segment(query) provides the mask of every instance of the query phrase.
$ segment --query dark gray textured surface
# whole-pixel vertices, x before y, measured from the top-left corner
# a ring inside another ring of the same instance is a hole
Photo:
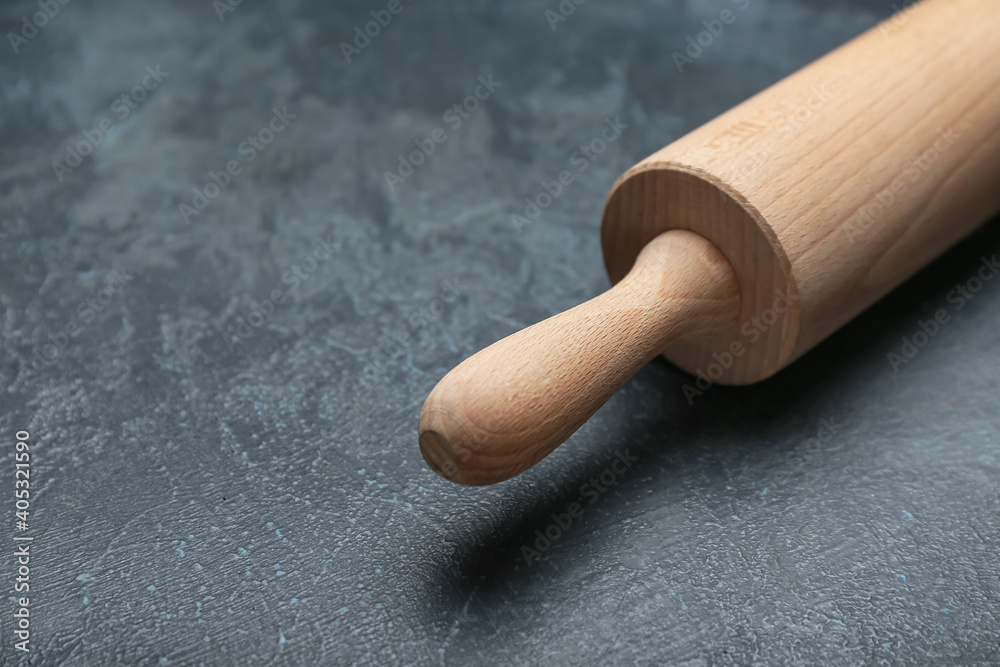
[[[662,361],[648,366],[564,447],[526,474],[494,488],[462,489],[432,475],[420,458],[415,431],[421,401],[448,368],[492,341],[605,290],[597,229],[603,197],[616,177],[632,163],[891,14],[891,2],[753,0],[697,62],[679,74],[669,56],[730,2],[586,2],[552,32],[543,14],[552,2],[411,3],[348,65],[337,45],[387,3],[243,3],[219,20],[211,2],[128,3],[73,0],[17,52],[0,44],[0,297],[4,313],[0,362],[4,554],[14,553],[13,434],[26,428],[32,441],[31,664],[58,664],[995,664],[1000,661],[998,374],[1000,370],[1000,281],[991,282],[959,311],[946,298],[1000,248],[998,224],[985,228],[781,375],[742,390],[714,387],[690,407],[679,389],[688,378]],[[630,127],[535,223],[518,234],[509,218],[616,114]],[[296,118],[188,225],[177,209],[230,160],[243,160],[237,146],[285,105]],[[529,567],[520,550],[614,461],[618,449],[639,460]],[[224,336],[310,255],[319,237],[336,249],[247,339],[228,346]],[[414,175],[390,192],[383,173],[438,126],[448,139]],[[107,116],[116,127],[74,171],[57,180],[51,163]],[[940,307],[953,317],[897,374],[886,359]],[[503,85],[459,128],[449,126],[441,115],[491,74]],[[170,75],[122,121],[111,105],[157,64]],[[30,374],[34,355],[75,317],[83,328],[49,364]],[[115,266],[134,276],[91,321],[83,316]],[[0,665],[25,659],[13,646],[13,599],[0,610]],[[4,34],[38,6],[19,1],[0,8]],[[5,555],[0,570],[12,597],[15,558]],[[461,296],[439,309],[444,280],[456,284]],[[382,371],[373,371],[381,346],[395,355]],[[836,428],[816,447],[825,419]]]

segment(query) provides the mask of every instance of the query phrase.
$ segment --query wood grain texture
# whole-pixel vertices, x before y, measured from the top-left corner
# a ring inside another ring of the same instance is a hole
[[[632,271],[617,285],[599,297],[503,339],[463,362],[441,381],[426,400],[420,419],[420,447],[426,461],[438,474],[462,484],[477,485],[500,482],[527,469],[568,438],[638,370],[673,343],[710,334],[731,325],[739,313],[739,289],[732,267],[712,243],[693,233],[675,229],[653,240],[641,251]]]
[[[625,275],[644,243],[669,229],[692,229],[714,242],[732,263],[745,296],[739,323],[713,339],[675,346],[665,356],[689,372],[706,372],[716,354],[737,340],[751,348],[713,380],[734,385],[763,380],[797,358],[944,251],[1000,209],[1000,4],[993,0],[924,0],[890,23],[875,28],[642,161],[621,178],[608,197],[601,227],[606,267],[613,282]],[[763,315],[776,318],[770,326],[759,322]]]
[[[994,0],[924,0],[887,25],[879,26],[638,163],[617,182],[606,201],[601,230],[605,265],[614,286],[607,294],[492,345],[450,372],[427,398],[420,420],[420,446],[426,461],[440,474],[462,484],[487,484],[509,478],[537,462],[575,431],[639,368],[659,352],[684,369],[716,382],[739,385],[759,381],[777,372],[943,252],[1000,208],[1000,4]]]

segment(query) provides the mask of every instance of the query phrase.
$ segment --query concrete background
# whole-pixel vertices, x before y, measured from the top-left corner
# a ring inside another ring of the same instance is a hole
[[[610,185],[629,165],[892,14],[889,1],[780,0],[612,2],[587,1],[552,30],[545,15],[557,2],[404,2],[390,24],[347,62],[340,45],[388,2],[245,2],[223,13],[210,1],[144,3],[71,0],[28,40],[0,45],[0,237],[2,504],[6,536],[0,572],[9,596],[0,609],[0,665],[21,664],[26,655],[14,649],[14,534],[31,536],[31,664],[676,664],[983,665],[1000,663],[998,380],[1000,373],[1000,284],[990,282],[958,311],[947,295],[1000,249],[1000,227],[990,224],[776,378],[742,390],[714,387],[690,407],[680,391],[689,378],[661,360],[649,365],[560,450],[516,480],[490,488],[464,489],[434,476],[419,457],[415,429],[422,400],[448,368],[495,340],[607,289],[597,236],[601,205]],[[629,127],[535,222],[518,233],[510,218],[616,115]],[[529,566],[522,554],[615,458],[618,449],[639,459]],[[24,429],[32,446],[30,528],[14,529],[14,434]],[[738,18],[682,73],[670,57],[727,6]],[[906,364],[893,369],[886,357],[941,307],[952,319]],[[412,175],[390,188],[384,175],[438,127],[448,138]],[[443,116],[491,74],[502,85],[457,127]],[[74,167],[52,167],[106,120],[112,130]],[[19,31],[38,4],[12,1],[0,7],[3,34]],[[243,140],[268,126],[277,109],[288,122],[251,160]],[[210,201],[194,197],[232,160],[240,170]],[[252,310],[277,288],[286,296],[265,319]]]

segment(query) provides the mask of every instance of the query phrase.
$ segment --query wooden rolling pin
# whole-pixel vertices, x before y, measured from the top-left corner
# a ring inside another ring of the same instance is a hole
[[[614,287],[601,296],[493,344],[453,369],[430,394],[420,416],[419,439],[424,459],[437,473],[460,484],[481,485],[506,480],[538,462],[577,430],[636,371],[659,354],[703,380],[738,385],[761,381],[792,362],[1000,210],[1000,3],[996,0],[924,0],[640,162],[618,180],[607,199],[600,229],[605,265]]]

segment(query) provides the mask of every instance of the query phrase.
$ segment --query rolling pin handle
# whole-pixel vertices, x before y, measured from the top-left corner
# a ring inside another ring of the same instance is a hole
[[[442,379],[425,402],[420,418],[419,438],[422,455],[435,472],[460,484],[481,485],[503,481],[530,467],[557,447],[582,425],[643,366],[672,344],[721,331],[734,323],[740,310],[740,286],[728,260],[712,243],[691,231],[671,230],[655,238],[642,250],[629,274],[607,292],[586,303],[509,336],[467,359]]]

